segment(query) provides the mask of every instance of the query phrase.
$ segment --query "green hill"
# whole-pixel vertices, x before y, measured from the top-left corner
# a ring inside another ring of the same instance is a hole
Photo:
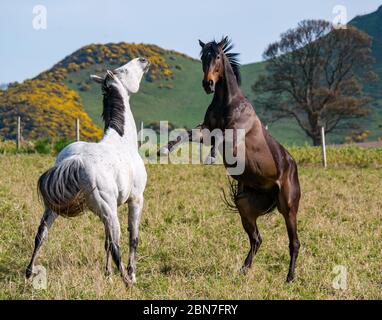
[[[350,23],[359,29],[369,34],[373,39],[372,49],[374,58],[375,58],[374,71],[379,75],[379,80],[372,85],[365,87],[365,91],[372,97],[374,98],[373,109],[372,113],[366,118],[359,122],[371,132],[371,139],[377,139],[378,137],[382,137],[382,4],[375,12],[360,16],[355,17]]]

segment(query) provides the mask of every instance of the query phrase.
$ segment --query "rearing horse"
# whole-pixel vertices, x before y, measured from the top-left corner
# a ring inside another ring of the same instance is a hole
[[[298,255],[300,244],[297,233],[297,224],[296,217],[299,205],[300,195],[300,188],[296,163],[288,151],[275,140],[264,127],[255,112],[251,104],[245,97],[239,87],[240,81],[239,64],[237,60],[237,54],[229,52],[232,48],[231,43],[226,36],[218,43],[213,41],[206,44],[199,40],[201,48],[201,57],[204,76],[202,84],[207,94],[214,94],[213,99],[206,112],[203,123],[197,127],[201,130],[206,129],[210,131],[220,128],[223,132],[227,129],[231,129],[235,132],[240,129],[245,129],[245,135],[242,140],[233,145],[233,153],[237,151],[238,145],[245,145],[245,167],[243,173],[231,176],[239,183],[231,186],[233,204],[240,213],[242,224],[249,238],[250,249],[242,268],[244,274],[251,267],[253,258],[261,244],[262,239],[256,223],[258,217],[272,211],[277,207],[285,220],[289,238],[290,264],[286,282],[291,282],[294,278],[295,263]],[[199,142],[203,140],[202,135],[192,136],[191,131],[185,137],[169,142],[167,146],[160,149],[160,154],[165,154],[174,149],[178,144],[192,140]],[[216,145],[213,145],[211,152],[213,157]],[[223,161],[228,168],[225,158],[225,154],[223,154]]]

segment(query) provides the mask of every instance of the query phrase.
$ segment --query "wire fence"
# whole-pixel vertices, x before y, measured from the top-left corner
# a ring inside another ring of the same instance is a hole
[[[321,150],[322,166],[326,169],[328,164],[327,161],[327,154],[325,136],[325,129],[322,125],[321,130]],[[21,124],[22,120],[19,115],[16,120],[17,127],[16,128],[16,152],[20,151],[22,144],[22,133]],[[192,157],[199,157],[200,164],[205,162],[204,156],[209,150],[209,148],[203,147],[202,143],[198,143],[196,147],[195,146],[191,149],[194,151],[196,150],[197,155],[193,154]],[[76,118],[74,127],[75,131],[73,136],[75,137],[75,141],[80,141],[81,137],[81,128],[80,119]],[[142,121],[140,124],[139,137],[138,138],[139,147],[141,147],[144,141],[144,124]],[[157,148],[157,144],[149,147],[153,148]],[[142,152],[146,152],[148,150],[147,146]],[[73,140],[68,140],[68,143],[72,141]],[[267,131],[269,126],[266,126]],[[63,143],[62,147],[66,146]],[[62,149],[60,147],[56,149]]]

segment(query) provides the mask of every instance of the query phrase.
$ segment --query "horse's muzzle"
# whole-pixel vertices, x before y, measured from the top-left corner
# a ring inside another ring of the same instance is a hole
[[[207,94],[209,94],[214,93],[215,89],[215,85],[214,81],[210,80],[203,80],[202,84],[204,89]]]

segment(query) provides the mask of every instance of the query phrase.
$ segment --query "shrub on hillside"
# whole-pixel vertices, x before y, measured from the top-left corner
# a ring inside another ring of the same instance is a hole
[[[52,148],[50,139],[48,138],[43,138],[35,141],[34,146],[35,151],[41,154],[49,154],[52,152]]]
[[[370,131],[366,130],[361,130],[359,131],[353,131],[349,137],[348,135],[345,139],[345,143],[352,144],[350,143],[355,143],[366,142],[370,134]]]
[[[61,152],[65,147],[74,142],[75,141],[65,138],[55,141],[54,146],[54,150],[55,154],[57,154]]]

